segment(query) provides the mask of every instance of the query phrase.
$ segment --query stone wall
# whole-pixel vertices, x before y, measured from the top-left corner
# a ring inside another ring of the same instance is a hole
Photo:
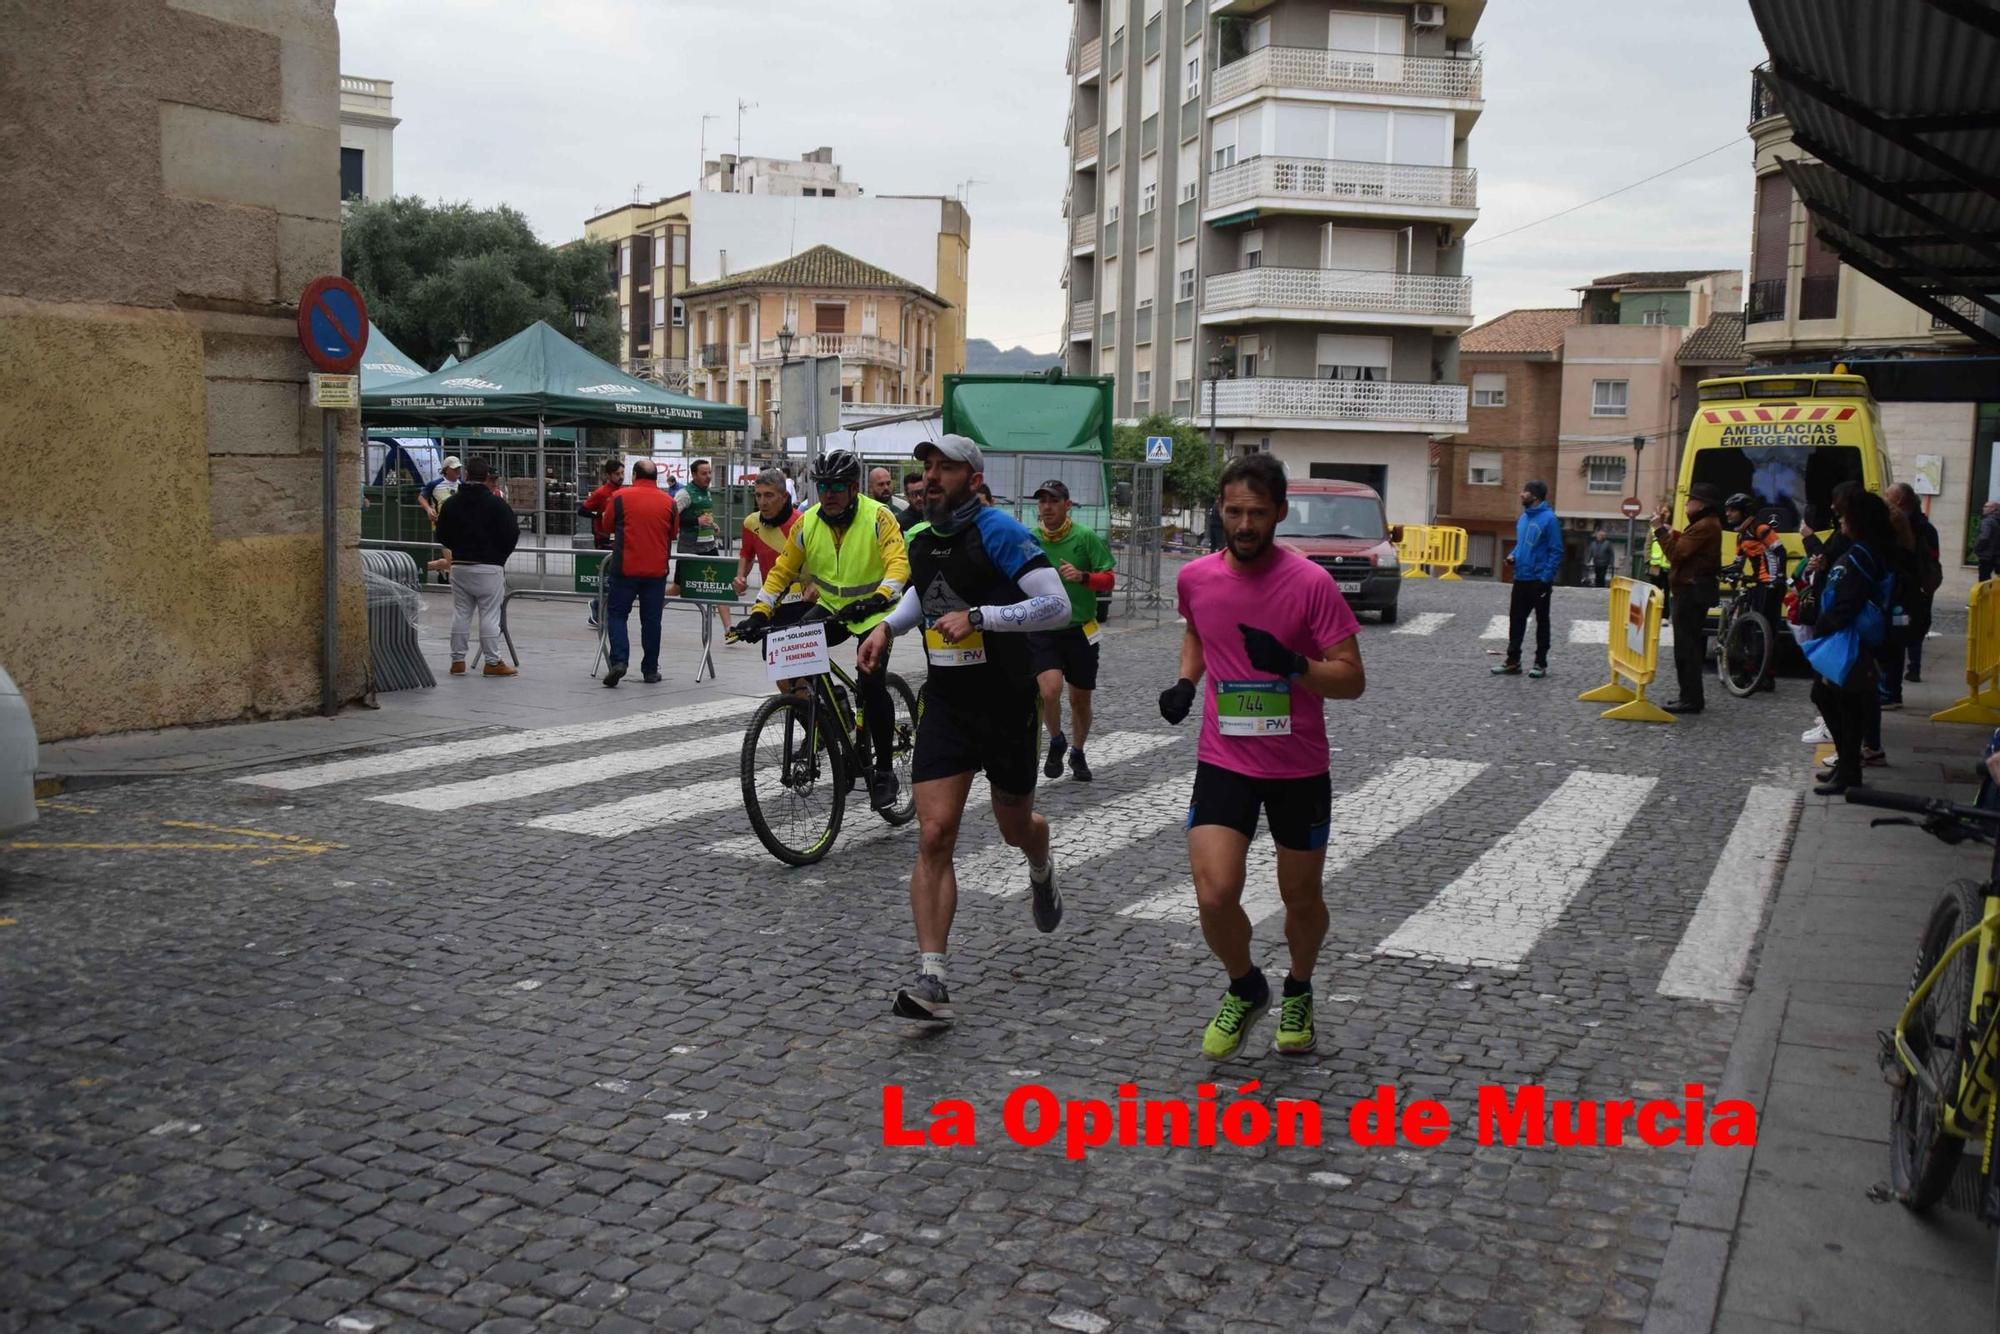
[[[331,0],[75,0],[58,6],[0,0],[12,60],[0,107],[10,133],[0,172],[9,203],[10,240],[0,252],[0,539],[10,558],[0,568],[0,660],[26,693],[43,739],[314,711],[320,701],[320,412],[309,407],[292,301],[311,276],[339,271],[338,35]],[[340,694],[354,698],[366,685],[366,628],[357,557],[360,424],[348,413],[340,430]]]

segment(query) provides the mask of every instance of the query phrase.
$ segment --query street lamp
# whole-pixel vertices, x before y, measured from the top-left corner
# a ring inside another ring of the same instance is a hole
[[[795,331],[787,324],[780,328],[776,336],[781,352],[781,367],[789,364],[790,353],[796,339]]]
[[[1636,580],[1645,576],[1636,531],[1636,518],[1628,522],[1628,549],[1632,560],[1633,576]],[[1631,494],[1635,498],[1640,497],[1642,459],[1646,436],[1636,434],[1632,439],[1634,451],[1634,468]]]
[[[460,361],[468,360],[471,350],[472,340],[463,330],[454,340],[457,354]]]
[[[1220,379],[1224,365],[1224,359],[1219,354],[1210,356],[1207,364],[1209,372],[1208,390],[1209,396],[1209,445],[1212,466],[1220,467],[1216,424],[1217,404],[1217,385]]]
[[[571,311],[573,326],[580,342],[581,337],[587,326],[590,309],[589,304],[579,300],[572,304]]]

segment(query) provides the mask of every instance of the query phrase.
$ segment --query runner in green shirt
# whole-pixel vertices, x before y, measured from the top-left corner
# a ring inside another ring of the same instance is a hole
[[[1065,630],[1029,635],[1030,660],[1040,688],[1042,717],[1051,741],[1043,771],[1050,780],[1061,776],[1065,751],[1074,780],[1088,782],[1093,776],[1083,751],[1092,719],[1091,702],[1098,671],[1100,629],[1097,619],[1098,596],[1112,591],[1114,558],[1100,535],[1071,521],[1071,494],[1063,481],[1050,479],[1035,491],[1040,523],[1032,534],[1061,576],[1072,607],[1071,623]],[[1072,733],[1066,737],[1062,727],[1062,687],[1068,682]]]

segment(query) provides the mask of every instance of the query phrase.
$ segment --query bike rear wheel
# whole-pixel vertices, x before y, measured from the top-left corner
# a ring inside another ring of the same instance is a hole
[[[897,777],[899,785],[899,805],[879,813],[885,821],[893,826],[904,826],[915,817],[915,798],[912,774],[916,732],[919,715],[919,701],[905,680],[892,672],[887,677],[886,682],[894,711],[891,746],[890,767]]]
[[[1761,613],[1746,608],[1735,615],[1726,629],[1720,649],[1721,680],[1726,689],[1735,696],[1746,697],[1754,692],[1770,667],[1775,644],[1771,625]]]
[[[836,840],[844,813],[848,783],[845,756],[836,741],[836,716],[826,701],[787,694],[770,697],[758,710],[745,734],[739,765],[746,814],[759,840],[774,856],[790,865],[809,865],[823,858]]]
[[[1892,1094],[1891,1156],[1892,1186],[1899,1201],[1912,1212],[1922,1212],[1938,1202],[1952,1182],[1964,1141],[1946,1129],[1943,1102],[1931,1095],[1914,1075],[1906,1075]],[[1971,948],[1955,955],[1906,1026],[1905,1037],[1917,1059],[1948,1098],[1955,1098],[1969,1053],[1971,996],[1976,954]],[[1983,901],[1979,886],[1965,880],[1952,884],[1938,899],[1922,934],[1910,988],[1912,994],[1935,967],[1951,943],[1983,918]]]

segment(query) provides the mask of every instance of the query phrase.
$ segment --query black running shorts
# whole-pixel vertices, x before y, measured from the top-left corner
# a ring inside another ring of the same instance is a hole
[[[931,690],[926,683],[912,761],[912,782],[920,783],[983,770],[995,791],[1021,797],[1033,794],[1037,781],[1040,728],[1039,697],[1033,685],[1008,687],[1006,693],[983,697],[977,702],[958,702]]]
[[[1219,825],[1231,828],[1248,838],[1254,837],[1261,811],[1267,820],[1273,841],[1280,847],[1296,851],[1324,850],[1329,838],[1331,795],[1330,777],[1327,773],[1295,778],[1255,778],[1202,761],[1198,766],[1186,822],[1188,830],[1200,825]]]
[[[1037,677],[1050,670],[1060,670],[1067,685],[1085,691],[1095,691],[1097,682],[1100,645],[1090,642],[1081,626],[1071,626],[1059,631],[1029,634],[1029,648],[1031,669]]]

